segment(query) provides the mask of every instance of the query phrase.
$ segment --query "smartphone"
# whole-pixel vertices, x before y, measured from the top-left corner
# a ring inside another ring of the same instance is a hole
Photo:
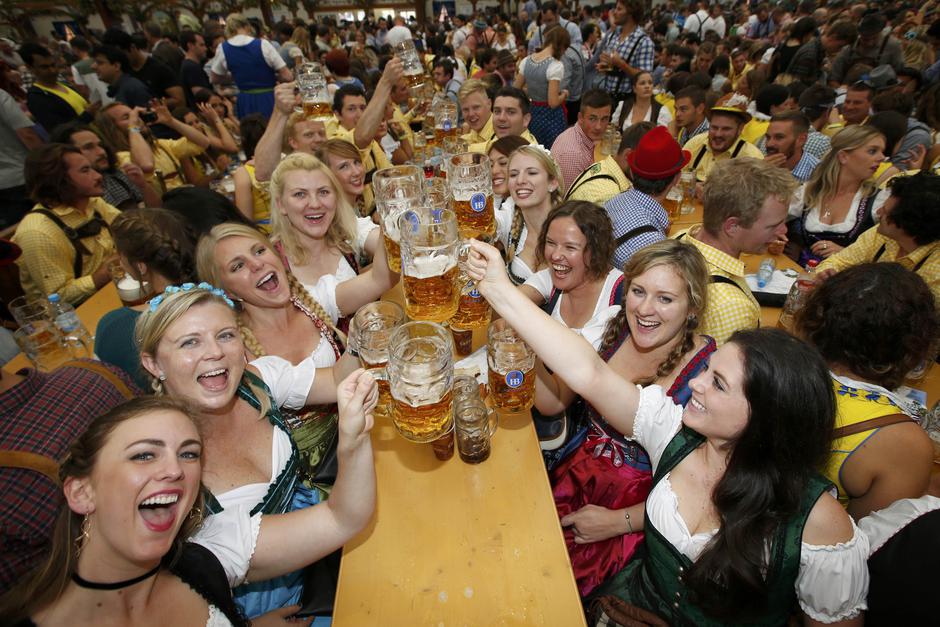
[[[154,124],[157,120],[157,115],[151,110],[145,110],[140,113],[140,119],[146,124]]]

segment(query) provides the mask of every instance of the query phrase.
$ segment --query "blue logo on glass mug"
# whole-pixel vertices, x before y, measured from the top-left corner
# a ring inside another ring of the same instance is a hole
[[[485,209],[486,205],[486,195],[482,193],[476,193],[471,196],[470,203],[471,209],[477,213],[481,212]]]
[[[452,127],[452,121],[448,119],[445,119],[442,124],[442,129],[446,132],[450,131]]]
[[[411,232],[414,233],[418,230],[420,222],[418,215],[413,211],[409,210],[403,214],[404,218],[409,224],[411,228]]]
[[[505,376],[505,380],[508,387],[512,388],[516,388],[520,387],[523,383],[524,379],[524,373],[519,370],[510,370]]]

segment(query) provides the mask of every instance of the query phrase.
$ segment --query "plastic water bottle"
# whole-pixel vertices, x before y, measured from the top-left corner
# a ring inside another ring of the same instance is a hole
[[[769,283],[775,270],[775,260],[771,258],[766,258],[761,261],[756,277],[758,287],[762,289]]]
[[[91,357],[92,338],[82,323],[72,305],[63,301],[56,292],[47,297],[50,305],[50,311],[56,326],[60,331],[74,357]]]

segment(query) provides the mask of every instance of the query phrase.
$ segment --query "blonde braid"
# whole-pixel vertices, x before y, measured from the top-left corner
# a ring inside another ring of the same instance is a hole
[[[616,315],[608,321],[602,340],[597,352],[602,355],[613,346],[621,335],[627,324],[626,308],[622,302],[620,309]]]
[[[677,344],[664,361],[657,367],[657,377],[664,377],[670,375],[687,353],[694,347],[695,341],[694,325],[687,323],[683,340]]]
[[[318,317],[335,335],[341,346],[345,346],[347,339],[346,335],[340,330],[336,326],[331,317],[325,310],[309,293],[300,282],[290,271],[286,271],[291,294],[291,296],[297,300],[312,313]]]
[[[522,230],[524,227],[524,222],[521,209],[514,207],[513,214],[508,242],[508,247],[506,253],[506,263],[510,264],[513,260],[516,253],[516,248],[521,237]]]
[[[266,352],[259,341],[256,337],[253,332],[248,326],[244,324],[242,314],[237,317],[238,326],[245,348],[255,358],[266,356]]]

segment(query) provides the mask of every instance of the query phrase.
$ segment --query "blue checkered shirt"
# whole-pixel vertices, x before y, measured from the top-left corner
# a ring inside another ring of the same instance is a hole
[[[812,155],[821,160],[831,150],[831,139],[823,133],[811,128],[807,137],[807,140],[804,146],[804,152]]]
[[[809,179],[820,162],[818,158],[806,151],[804,146],[803,155],[791,172],[796,179],[802,183],[806,183]]]
[[[631,188],[608,201],[604,206],[613,224],[613,232],[615,240],[636,228],[648,225],[655,227],[657,231],[639,234],[627,240],[617,247],[614,252],[614,267],[622,270],[627,262],[635,252],[651,244],[665,239],[669,224],[667,212],[654,198],[633,188]]]
[[[653,42],[641,27],[637,27],[621,42],[620,35],[622,28],[618,26],[612,32],[608,32],[598,49],[600,53],[618,54],[622,58],[633,68],[652,71],[654,66],[655,54]],[[623,72],[618,72],[615,76],[605,75],[596,86],[612,94],[632,93],[632,80]]]
[[[706,117],[692,132],[687,131],[684,127],[679,129],[677,141],[680,145],[684,146],[686,142],[698,135],[709,131],[710,125],[709,121]]]

